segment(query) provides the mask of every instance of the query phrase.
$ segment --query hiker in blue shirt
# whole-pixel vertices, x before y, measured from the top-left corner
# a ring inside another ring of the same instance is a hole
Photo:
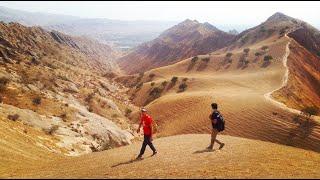
[[[212,114],[210,114],[209,118],[210,118],[212,125],[211,142],[211,143],[207,148],[207,149],[212,150],[213,148],[214,142],[216,142],[220,145],[219,149],[222,149],[225,144],[216,139],[218,133],[224,130],[224,120],[222,116],[218,110],[217,111],[218,107],[217,103],[212,103],[211,106],[213,110]]]

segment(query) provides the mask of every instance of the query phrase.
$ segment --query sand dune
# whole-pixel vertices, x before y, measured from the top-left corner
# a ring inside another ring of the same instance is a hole
[[[257,141],[227,136],[219,136],[219,138],[227,144],[222,150],[217,150],[218,147],[214,147],[215,151],[211,152],[204,150],[209,140],[209,135],[180,135],[176,136],[157,139],[154,142],[160,153],[154,157],[150,157],[151,151],[148,149],[145,155],[145,159],[141,161],[132,161],[140,148],[140,143],[139,143],[102,152],[94,153],[78,157],[59,159],[61,160],[52,160],[46,163],[42,163],[22,169],[7,171],[0,177],[46,178],[108,178],[223,178],[259,178],[263,177],[274,178],[320,178],[319,167],[320,161],[318,153],[261,141]]]

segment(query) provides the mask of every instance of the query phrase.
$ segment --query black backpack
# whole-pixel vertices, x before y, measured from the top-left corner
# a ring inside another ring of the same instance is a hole
[[[217,132],[221,132],[224,131],[225,127],[225,123],[224,119],[222,115],[219,111],[217,111],[215,112],[218,113],[218,114],[217,118],[218,116],[217,123],[215,124],[215,128],[219,131]],[[211,115],[211,120],[213,120],[213,113],[215,113],[214,111]]]

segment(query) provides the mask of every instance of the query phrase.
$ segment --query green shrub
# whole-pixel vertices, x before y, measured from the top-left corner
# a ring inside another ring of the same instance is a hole
[[[1,77],[0,80],[0,91],[3,91],[5,89],[8,84],[10,80],[9,79],[5,77]]]
[[[302,112],[306,115],[310,117],[310,116],[315,115],[318,113],[318,108],[311,106],[309,107],[304,108],[300,111]]]
[[[159,97],[161,93],[161,89],[158,87],[156,87],[152,89],[149,94],[150,95],[154,97]]]
[[[67,115],[68,114],[64,113],[59,116],[59,117],[63,119],[64,121],[67,117]]]
[[[125,113],[126,116],[129,116],[132,112],[132,110],[128,108],[126,108]]]
[[[263,55],[261,53],[257,52],[256,51],[255,56],[258,56],[256,57]]]
[[[186,90],[187,86],[187,84],[185,83],[183,83],[179,85],[179,91],[182,92]]]
[[[286,29],[281,29],[279,33],[280,35],[284,35],[286,31]]]
[[[183,80],[181,81],[185,82],[189,79],[187,78],[183,78]]]
[[[268,62],[273,59],[273,57],[269,55],[265,55],[267,56],[264,56],[264,61],[267,62]]]
[[[198,57],[196,56],[192,58],[191,61],[193,63],[195,63],[198,59]]]
[[[34,105],[40,105],[41,103],[41,99],[42,101],[41,97],[38,97],[34,98],[32,102],[33,102]]]
[[[210,59],[209,57],[204,57],[206,58],[202,58],[202,61],[207,63],[211,60]]]
[[[175,76],[173,77],[172,77],[171,81],[172,83],[176,83],[178,79],[179,78]]]
[[[226,57],[229,58],[234,54],[232,53],[230,53],[230,52],[226,54]]]
[[[160,84],[164,87],[166,86],[168,82],[166,81],[164,81]]]
[[[247,48],[242,51],[246,54],[248,54],[250,50],[250,49],[251,48]]]
[[[9,115],[6,117],[10,120],[15,121],[19,119],[19,115],[17,114],[13,114],[15,115]]]
[[[265,51],[270,47],[266,46],[263,46],[262,45],[261,50]]]
[[[38,60],[36,57],[32,57],[31,62],[31,63],[35,65],[39,65],[40,64],[40,60],[39,62]]]
[[[54,125],[49,128],[47,129],[44,129],[45,133],[49,135],[53,135],[59,128],[59,126],[58,125]]]
[[[320,58],[320,52],[317,52],[317,56],[319,56]]]

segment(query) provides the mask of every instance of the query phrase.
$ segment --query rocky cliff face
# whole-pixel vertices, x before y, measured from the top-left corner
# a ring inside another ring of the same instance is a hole
[[[305,23],[300,27],[300,28],[288,34],[288,36],[292,38],[307,49],[307,50],[316,55],[320,57],[320,31],[315,28]]]

